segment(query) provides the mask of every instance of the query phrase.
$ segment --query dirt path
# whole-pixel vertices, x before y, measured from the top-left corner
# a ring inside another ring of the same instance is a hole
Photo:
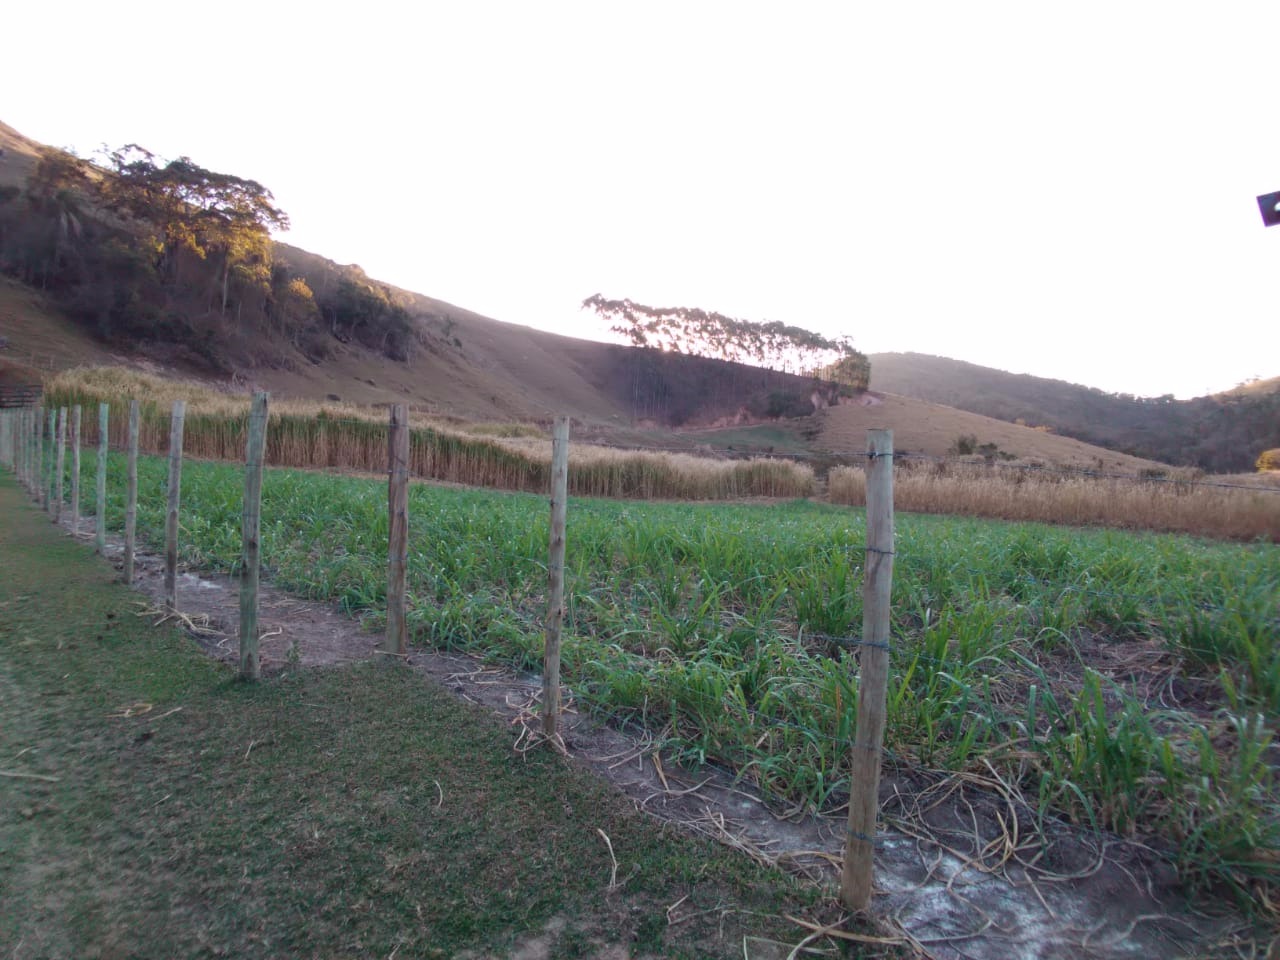
[[[1172,957],[1212,955],[1244,929],[1239,918],[1225,911],[1214,917],[1194,913],[1176,889],[1174,870],[1145,848],[1050,820],[1041,833],[1032,811],[995,777],[942,777],[886,769],[881,797],[884,827],[876,860],[877,913],[895,922],[921,951],[940,960]],[[650,815],[714,837],[750,855],[832,885],[838,868],[845,822],[839,817],[780,818],[748,787],[717,766],[683,769],[662,758],[648,732],[613,727],[574,710],[570,688],[564,742],[570,756],[607,779]],[[302,601],[264,584],[261,597],[263,671],[339,665],[372,658],[378,638],[332,606]],[[475,657],[414,648],[409,665],[467,700],[481,703],[522,730],[516,748],[531,745],[540,679],[488,666]],[[193,637],[212,657],[238,662],[238,583],[184,571],[178,582],[178,603]],[[162,617],[163,560],[145,552],[137,557],[135,584],[158,620]],[[123,550],[118,538],[109,538],[106,558],[119,567]],[[81,538],[89,538],[88,523],[82,521]]]

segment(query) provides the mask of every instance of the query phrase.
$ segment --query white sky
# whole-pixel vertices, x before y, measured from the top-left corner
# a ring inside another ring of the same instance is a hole
[[[0,119],[32,138],[85,152],[130,142],[265,183],[294,221],[286,240],[389,281],[504,320],[585,336],[603,336],[601,325],[577,305],[594,292],[656,304],[692,306],[851,336],[862,351],[915,350],[1137,394],[1192,396],[1280,372],[1280,228],[1263,229],[1254,195],[1280,189],[1280,86],[1272,42],[1280,33],[1280,3],[1062,2],[953,3],[463,2],[317,4],[132,2],[8,5],[0,70]]]

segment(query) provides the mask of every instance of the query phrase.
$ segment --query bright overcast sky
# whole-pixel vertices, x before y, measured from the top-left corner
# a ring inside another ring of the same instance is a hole
[[[383,279],[507,321],[599,338],[601,326],[577,306],[589,294],[708,309],[851,336],[863,351],[914,350],[1126,392],[1193,396],[1280,371],[1280,228],[1263,229],[1254,195],[1280,189],[1280,84],[1271,40],[1280,34],[1280,3],[1009,2],[1005,3],[493,2],[354,3],[336,7],[271,2],[192,4],[165,2],[11,4],[3,13],[0,119],[37,140],[86,152],[130,142],[265,183],[294,221],[286,240]]]

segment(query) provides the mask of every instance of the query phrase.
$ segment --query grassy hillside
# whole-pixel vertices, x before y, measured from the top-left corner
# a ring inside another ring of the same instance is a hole
[[[1220,472],[1250,470],[1260,451],[1280,445],[1280,378],[1260,382],[1222,394],[1187,401],[1113,394],[1063,381],[1016,374],[951,359],[916,353],[885,353],[872,356],[872,387],[962,409],[1000,420],[1049,426],[1059,433],[1138,456]]]

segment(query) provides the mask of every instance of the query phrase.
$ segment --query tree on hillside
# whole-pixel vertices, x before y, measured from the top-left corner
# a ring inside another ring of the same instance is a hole
[[[420,315],[405,297],[349,268],[320,276],[317,292],[283,260],[279,261],[269,232],[290,222],[269,191],[257,181],[205,169],[186,156],[167,162],[136,143],[101,153],[94,164],[61,150],[46,150],[25,186],[0,190],[0,270],[47,290],[71,316],[103,339],[144,347],[165,359],[220,371],[260,363],[291,363],[293,349],[316,361],[330,355],[336,341],[353,341],[403,362],[428,341]]]
[[[22,195],[24,203],[13,203],[3,233],[11,235],[6,247],[13,259],[11,268],[30,283],[38,283],[43,290],[63,285],[69,280],[68,273],[78,273],[81,266],[86,228],[86,194],[90,181],[87,162],[64,151],[45,147],[28,182],[25,194],[18,190],[8,196],[12,202]]]
[[[321,312],[330,324],[330,331],[335,338],[343,342],[355,341],[397,360],[408,360],[419,332],[410,311],[394,298],[389,288],[369,281],[360,271],[340,278],[335,292],[320,302]]]
[[[184,253],[200,260],[216,258],[221,289],[221,312],[226,313],[230,281],[234,277],[250,288],[266,289],[270,282],[269,228],[287,229],[289,222],[287,215],[275,205],[272,193],[256,181],[208,170],[183,157],[162,164],[152,152],[133,143],[105,154],[112,175],[101,178],[100,195],[110,208],[148,229],[156,257],[156,266],[163,276],[174,276]]]
[[[821,379],[848,386],[856,390],[866,390],[870,384],[871,366],[869,359],[862,353],[854,351],[819,369],[816,375]]]
[[[293,346],[301,348],[303,335],[321,316],[312,290],[304,279],[289,276],[287,271],[277,264],[273,272],[272,287],[274,292],[270,305],[269,315],[277,332],[288,339]]]
[[[633,346],[694,355],[812,375],[841,382],[856,389],[864,389],[869,385],[870,365],[866,357],[853,348],[847,337],[831,339],[812,331],[778,322],[752,322],[697,308],[647,306],[627,299],[613,301],[595,293],[582,304],[610,323],[610,330],[628,338]]]

